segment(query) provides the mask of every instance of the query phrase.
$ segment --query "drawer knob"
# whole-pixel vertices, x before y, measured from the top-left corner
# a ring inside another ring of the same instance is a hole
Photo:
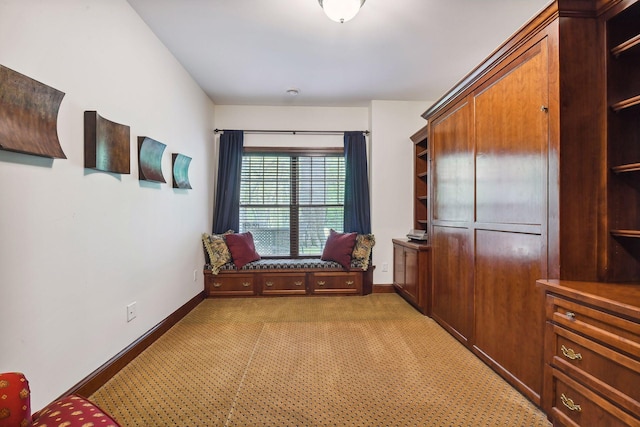
[[[302,281],[298,281],[294,282],[295,285],[298,286],[302,286]]]
[[[569,359],[572,360],[582,360],[582,358],[581,353],[576,353],[573,349],[569,348],[567,348],[563,345],[562,344],[561,349],[561,350],[564,356]]]
[[[582,408],[579,404],[575,404],[573,400],[569,398],[563,393],[561,395],[561,400],[564,406],[568,408],[568,409],[572,411],[581,412]]]
[[[325,285],[325,281],[319,281],[316,283],[320,286],[324,286]]]
[[[575,314],[574,312],[568,311],[566,313],[566,317],[570,319],[568,320],[575,320],[576,315]]]
[[[251,286],[250,282],[244,282],[242,283],[243,287],[249,287]]]
[[[213,285],[216,289],[217,288],[221,287],[221,283],[219,282],[214,282]]]
[[[268,287],[272,287],[273,286],[273,282],[266,282],[266,286]]]
[[[353,285],[354,283],[354,281],[348,280],[350,281],[346,281],[346,285],[349,286]]]

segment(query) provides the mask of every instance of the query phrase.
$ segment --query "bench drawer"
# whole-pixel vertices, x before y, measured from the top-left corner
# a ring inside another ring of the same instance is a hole
[[[347,273],[343,272],[337,273],[333,272],[318,272],[310,275],[310,281],[309,285],[312,293],[315,294],[361,294],[362,284],[362,275],[358,273]]]
[[[266,295],[302,295],[306,294],[306,275],[303,273],[263,273],[261,280],[261,294]]]
[[[222,276],[207,274],[205,277],[205,289],[208,296],[241,296],[254,295],[256,294],[255,277],[254,275],[244,275]]]

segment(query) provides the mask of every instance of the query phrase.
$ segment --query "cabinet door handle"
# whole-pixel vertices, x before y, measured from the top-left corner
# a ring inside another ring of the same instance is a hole
[[[273,282],[267,282],[265,283],[267,287],[271,287],[273,286]]]
[[[346,281],[346,285],[349,286],[353,285],[354,283],[354,281],[348,280],[350,281]]]
[[[294,282],[295,285],[298,286],[302,286],[302,281],[298,281]]]
[[[572,399],[567,397],[563,392],[561,395],[561,400],[564,406],[568,408],[568,409],[572,411],[581,412],[582,409],[580,405],[575,403]]]
[[[316,283],[320,286],[324,286],[325,285],[325,281],[319,281]]]
[[[570,319],[568,320],[575,320],[576,315],[575,314],[574,312],[568,311],[566,313],[566,317]]]
[[[543,105],[540,108],[541,111],[546,113],[547,111],[548,113],[549,109],[547,106]]]
[[[582,360],[582,358],[581,353],[576,353],[573,349],[569,348],[567,348],[563,345],[562,344],[561,349],[561,350],[564,356],[569,359],[572,360]]]
[[[217,282],[214,282],[213,285],[216,289],[217,288],[221,287],[221,283]]]
[[[242,283],[243,287],[249,287],[251,286],[250,282],[244,282]]]

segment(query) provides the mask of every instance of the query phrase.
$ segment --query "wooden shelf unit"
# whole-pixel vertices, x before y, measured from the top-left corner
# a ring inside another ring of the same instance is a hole
[[[429,208],[429,159],[428,134],[428,127],[426,124],[423,128],[410,137],[415,146],[414,172],[415,176],[414,181],[414,229],[423,230],[427,230],[428,226]]]
[[[631,0],[618,3],[603,15],[608,55],[606,59],[607,71],[607,102],[610,107],[607,113],[607,145],[608,168],[611,172],[607,178],[607,226],[609,231],[608,258],[610,262],[605,281],[640,281],[640,246],[637,239],[640,235],[640,173],[640,133],[640,48],[640,2]]]

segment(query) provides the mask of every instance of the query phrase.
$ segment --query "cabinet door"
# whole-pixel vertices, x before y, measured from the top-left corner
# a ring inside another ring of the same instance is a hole
[[[471,221],[473,217],[473,160],[470,127],[470,105],[465,102],[454,111],[441,118],[436,119],[432,127],[432,163],[433,176],[432,181],[434,194],[433,221]]]
[[[432,184],[434,193],[432,238],[433,254],[433,288],[432,317],[464,343],[471,339],[473,310],[473,254],[472,227],[474,199],[473,184],[474,168],[472,142],[470,128],[471,108],[465,100],[451,112],[434,120],[432,127]]]
[[[468,229],[461,228],[434,226],[432,242],[433,250],[433,265],[434,273],[432,311],[432,317],[464,343],[471,339],[472,327],[473,300],[472,273],[472,247]]]
[[[394,266],[393,279],[395,284],[400,287],[404,287],[405,279],[405,268],[404,251],[404,247],[399,245],[394,244]]]
[[[420,300],[420,288],[418,280],[419,269],[418,258],[418,251],[406,248],[404,252],[405,260],[405,278],[404,289],[410,296],[417,305]]]
[[[476,177],[475,268],[475,323],[474,344],[489,360],[520,380],[527,387],[526,396],[538,402],[542,387],[543,356],[542,352],[543,314],[541,309],[543,302],[542,294],[534,285],[538,277],[546,277],[545,234],[542,224],[546,223],[546,200],[547,174],[546,160],[548,141],[548,114],[543,107],[548,104],[548,67],[546,41],[535,45],[509,64],[475,95]]]

